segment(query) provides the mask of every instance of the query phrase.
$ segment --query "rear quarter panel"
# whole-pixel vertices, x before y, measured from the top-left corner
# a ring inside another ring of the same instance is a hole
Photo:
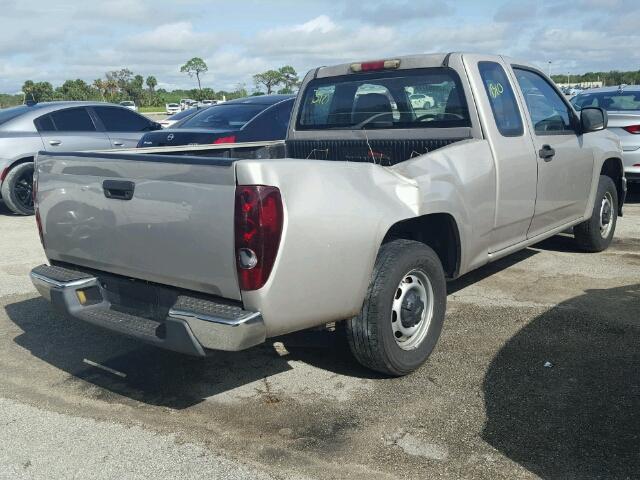
[[[263,161],[244,161],[236,163],[238,184],[261,184],[277,186],[281,190],[285,211],[285,222],[279,253],[270,278],[266,285],[258,291],[242,292],[244,307],[261,311],[267,327],[269,337],[348,318],[358,313],[364,300],[379,247],[390,227],[399,221],[431,213],[450,213],[459,225],[463,255],[463,269],[486,262],[489,233],[492,225],[495,179],[491,154],[486,141],[466,141],[412,159],[390,168],[373,164],[291,159]]]

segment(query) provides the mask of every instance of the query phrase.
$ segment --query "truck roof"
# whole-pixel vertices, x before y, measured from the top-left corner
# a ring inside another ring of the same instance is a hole
[[[448,53],[440,53],[420,54],[400,56],[390,56],[382,58],[372,59],[367,59],[330,66],[321,67],[316,70],[315,77],[322,78],[345,75],[352,73],[351,66],[355,63],[366,63],[371,61],[390,60],[399,60],[400,62],[398,69],[409,69],[447,66],[451,56],[463,57],[466,53],[462,52],[450,52]],[[518,61],[508,57],[497,55],[486,55],[488,59],[493,59],[498,62],[503,60],[508,63],[514,63],[534,68],[536,67],[526,62]]]

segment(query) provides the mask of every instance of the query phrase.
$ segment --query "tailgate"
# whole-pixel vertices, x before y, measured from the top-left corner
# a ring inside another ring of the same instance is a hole
[[[122,275],[239,300],[240,294],[237,281],[234,256],[234,217],[235,173],[234,160],[197,157],[130,153],[55,153],[39,152],[36,162],[37,199],[43,231],[46,255],[51,259]]]

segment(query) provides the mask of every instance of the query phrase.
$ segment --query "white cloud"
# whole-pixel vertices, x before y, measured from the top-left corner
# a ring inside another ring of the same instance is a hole
[[[389,51],[396,43],[396,39],[400,37],[390,27],[373,26],[367,25],[351,28],[336,24],[331,18],[325,15],[321,15],[307,22],[287,27],[280,27],[260,32],[248,43],[248,53],[253,56],[271,58],[288,63],[302,62],[309,64],[319,61],[350,59],[364,55],[374,55]]]
[[[469,0],[367,0],[306,1],[278,0],[269,4],[256,0],[228,3],[199,0],[0,0],[0,91],[16,91],[27,78],[59,85],[67,78],[81,78],[90,81],[103,75],[106,71],[125,67],[143,75],[155,75],[161,85],[191,87],[193,80],[179,72],[180,66],[193,56],[203,57],[210,67],[204,83],[217,89],[230,88],[242,81],[251,87],[253,74],[287,64],[293,65],[301,74],[314,66],[414,53],[442,51],[477,51],[506,54],[542,64],[553,60],[553,69],[575,73],[592,70],[637,69],[640,58],[636,47],[640,40],[640,0],[504,0],[480,3]]]
[[[169,51],[178,52],[194,52],[203,55],[216,49],[218,41],[218,37],[215,33],[199,32],[194,31],[192,23],[187,21],[182,21],[173,23],[163,24],[144,32],[131,35],[125,41],[123,46],[128,49],[134,49],[140,51],[160,51],[165,52]]]
[[[372,23],[392,26],[414,21],[425,21],[432,19],[451,16],[455,11],[451,2],[443,0],[399,1],[390,2],[386,1],[376,5],[371,2],[365,3],[359,0],[348,3],[343,12],[343,17],[350,18]]]

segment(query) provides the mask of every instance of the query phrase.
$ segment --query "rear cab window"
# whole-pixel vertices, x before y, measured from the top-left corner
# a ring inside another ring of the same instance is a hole
[[[459,127],[471,127],[467,104],[459,76],[453,69],[437,67],[433,68],[399,70],[352,74],[312,80],[305,89],[296,122],[296,130],[413,129]]]
[[[227,129],[240,129],[257,115],[270,106],[262,104],[252,104],[235,103],[233,104],[223,104],[209,107],[194,115],[181,123],[180,128]]]
[[[573,98],[571,102],[577,110],[587,107],[599,107],[609,111],[618,111],[622,112],[627,111],[633,112],[640,111],[640,91],[628,91],[622,89],[612,92],[603,92],[580,94]]]
[[[501,65],[495,62],[479,62],[478,66],[479,70],[498,130],[504,137],[517,137],[523,135],[524,131],[521,114],[511,85],[505,71]]]

